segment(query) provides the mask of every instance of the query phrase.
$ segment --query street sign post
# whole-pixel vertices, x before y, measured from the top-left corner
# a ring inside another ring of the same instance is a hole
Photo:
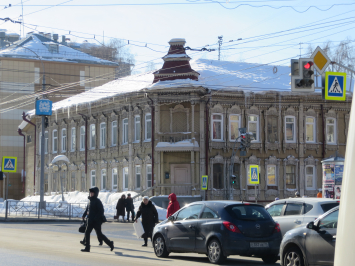
[[[259,166],[257,165],[249,165],[249,183],[255,185],[255,202],[257,202],[257,186],[260,182],[259,177]]]
[[[331,62],[331,61],[324,51],[318,46],[310,57],[313,58],[314,66],[317,71],[319,74],[323,74]]]
[[[338,72],[326,72],[325,75],[325,88],[322,94],[324,100],[346,101],[346,73]]]
[[[2,165],[3,172],[11,173],[15,173],[17,169],[17,157],[13,157],[3,156]]]
[[[201,190],[207,190],[208,188],[208,175],[203,175],[201,179]]]

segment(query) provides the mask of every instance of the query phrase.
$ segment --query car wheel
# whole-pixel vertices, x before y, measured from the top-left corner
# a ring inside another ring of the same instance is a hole
[[[267,264],[272,264],[276,263],[277,259],[278,261],[278,256],[264,256],[266,257],[262,257],[263,262]]]
[[[210,262],[214,264],[219,264],[223,262],[226,258],[227,257],[223,255],[223,253],[220,242],[216,239],[213,239],[209,242],[207,250],[208,254],[207,253]]]
[[[302,253],[298,248],[292,247],[286,251],[283,259],[284,263],[283,265],[288,266],[304,266],[303,258],[303,254]]]
[[[159,257],[164,258],[169,256],[169,252],[167,250],[166,245],[164,239],[162,235],[159,235],[155,237],[153,242],[154,246],[154,251],[157,257]]]

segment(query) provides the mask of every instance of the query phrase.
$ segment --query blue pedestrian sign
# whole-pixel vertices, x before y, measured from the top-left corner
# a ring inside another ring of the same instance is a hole
[[[346,101],[346,73],[338,72],[326,72],[325,77],[325,89],[323,95],[323,99],[328,100]]]
[[[207,190],[208,186],[208,177],[207,175],[203,175],[201,181],[201,190]]]
[[[4,156],[2,162],[2,172],[15,173],[17,169],[17,157],[12,157]]]
[[[52,101],[51,101],[47,99],[36,100],[36,115],[43,116],[51,116],[52,114]]]
[[[259,184],[259,169],[258,165],[250,165],[249,168],[249,183],[252,184]]]

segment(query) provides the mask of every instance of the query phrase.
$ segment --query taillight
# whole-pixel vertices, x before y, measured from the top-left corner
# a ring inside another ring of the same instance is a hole
[[[274,229],[273,233],[277,233],[281,232],[280,226],[279,223],[276,223]]]
[[[237,226],[230,222],[226,221],[224,221],[223,224],[228,230],[235,233],[240,233],[241,235],[241,232]]]

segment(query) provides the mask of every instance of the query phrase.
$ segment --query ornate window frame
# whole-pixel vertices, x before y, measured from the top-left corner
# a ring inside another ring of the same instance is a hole
[[[211,175],[210,182],[211,186],[210,186],[213,190],[213,191],[218,193],[216,194],[221,194],[216,191],[218,191],[220,192],[225,190],[226,188],[226,169],[227,159],[222,156],[219,154],[217,154],[217,155],[211,158],[210,159],[210,167]],[[222,188],[214,188],[213,179],[213,174],[214,164],[223,164],[223,174],[222,181],[223,183]]]
[[[319,144],[319,139],[318,132],[322,133],[322,130],[318,131],[317,129],[318,121],[318,112],[311,108],[308,109],[308,110],[304,112],[303,118],[304,122],[304,147],[304,152],[305,154],[307,150],[315,150],[318,155],[319,152],[321,147]],[[315,140],[313,141],[315,142],[309,142],[306,140],[307,134],[306,136],[307,124],[306,120],[308,116],[315,119],[314,124],[314,128],[313,132]]]
[[[279,111],[274,107],[270,107],[269,109],[265,111],[264,116],[264,121],[265,127],[264,125],[265,133],[265,151],[267,154],[268,150],[277,150],[280,154],[281,150],[281,145],[280,141],[281,137],[281,116]],[[268,132],[267,128],[268,124],[268,117],[277,117],[278,119],[278,130],[277,128],[278,136],[278,141],[271,143],[267,141],[268,139]]]
[[[235,141],[235,139],[231,139],[231,116],[238,116],[239,118],[239,128],[241,128],[243,124],[242,118],[243,116],[242,112],[239,106],[238,105],[234,105],[227,110],[228,121],[227,134],[228,138],[228,142],[230,142],[234,143]],[[232,148],[230,144],[231,143],[227,143],[229,144],[229,148]],[[240,134],[238,130],[238,136],[237,136],[238,138]]]
[[[294,196],[294,193],[299,190],[299,166],[298,168],[299,162],[300,161],[293,156],[291,155],[288,156],[283,160],[284,174],[283,180],[284,186],[284,197],[287,197]],[[286,184],[286,166],[288,166],[289,165],[293,165],[295,168],[295,182],[296,188],[294,189],[287,189]]]
[[[325,127],[324,128],[325,132],[324,133],[326,137],[327,135],[327,120],[328,118],[332,118],[335,119],[335,131],[334,129],[335,135],[335,142],[333,143],[327,143],[329,142],[325,141],[325,152],[330,151],[335,151],[339,149],[339,130],[338,126],[339,116],[338,112],[336,112],[336,110],[332,108],[333,109],[328,110],[328,112],[324,114],[324,123]]]
[[[265,160],[265,189],[266,197],[273,196],[277,196],[279,195],[280,185],[280,161],[282,161],[275,156],[270,156],[266,159]],[[275,166],[275,176],[276,186],[268,184],[268,166],[269,166],[271,165]]]
[[[259,150],[261,154],[262,151],[263,143],[261,136],[261,116],[262,118],[261,111],[255,106],[251,106],[250,108],[245,110],[245,118],[247,131],[249,131],[249,116],[255,116],[258,118],[257,125],[257,140],[253,140],[252,139],[251,144],[249,149],[254,150]]]
[[[170,132],[173,132],[173,115],[176,113],[185,113],[186,115],[186,131],[188,132],[190,131],[190,127],[189,122],[190,122],[189,115],[189,108],[185,108],[182,104],[178,104],[173,107],[175,108],[169,108],[170,110]]]
[[[311,155],[304,159],[304,180],[305,194],[308,196],[312,196],[316,197],[316,196],[318,192],[317,185],[318,178],[317,172],[318,164],[319,160],[314,158],[312,155]],[[312,166],[313,168],[313,180],[314,186],[311,188],[307,188],[307,180],[306,171],[307,167],[309,167]]]

